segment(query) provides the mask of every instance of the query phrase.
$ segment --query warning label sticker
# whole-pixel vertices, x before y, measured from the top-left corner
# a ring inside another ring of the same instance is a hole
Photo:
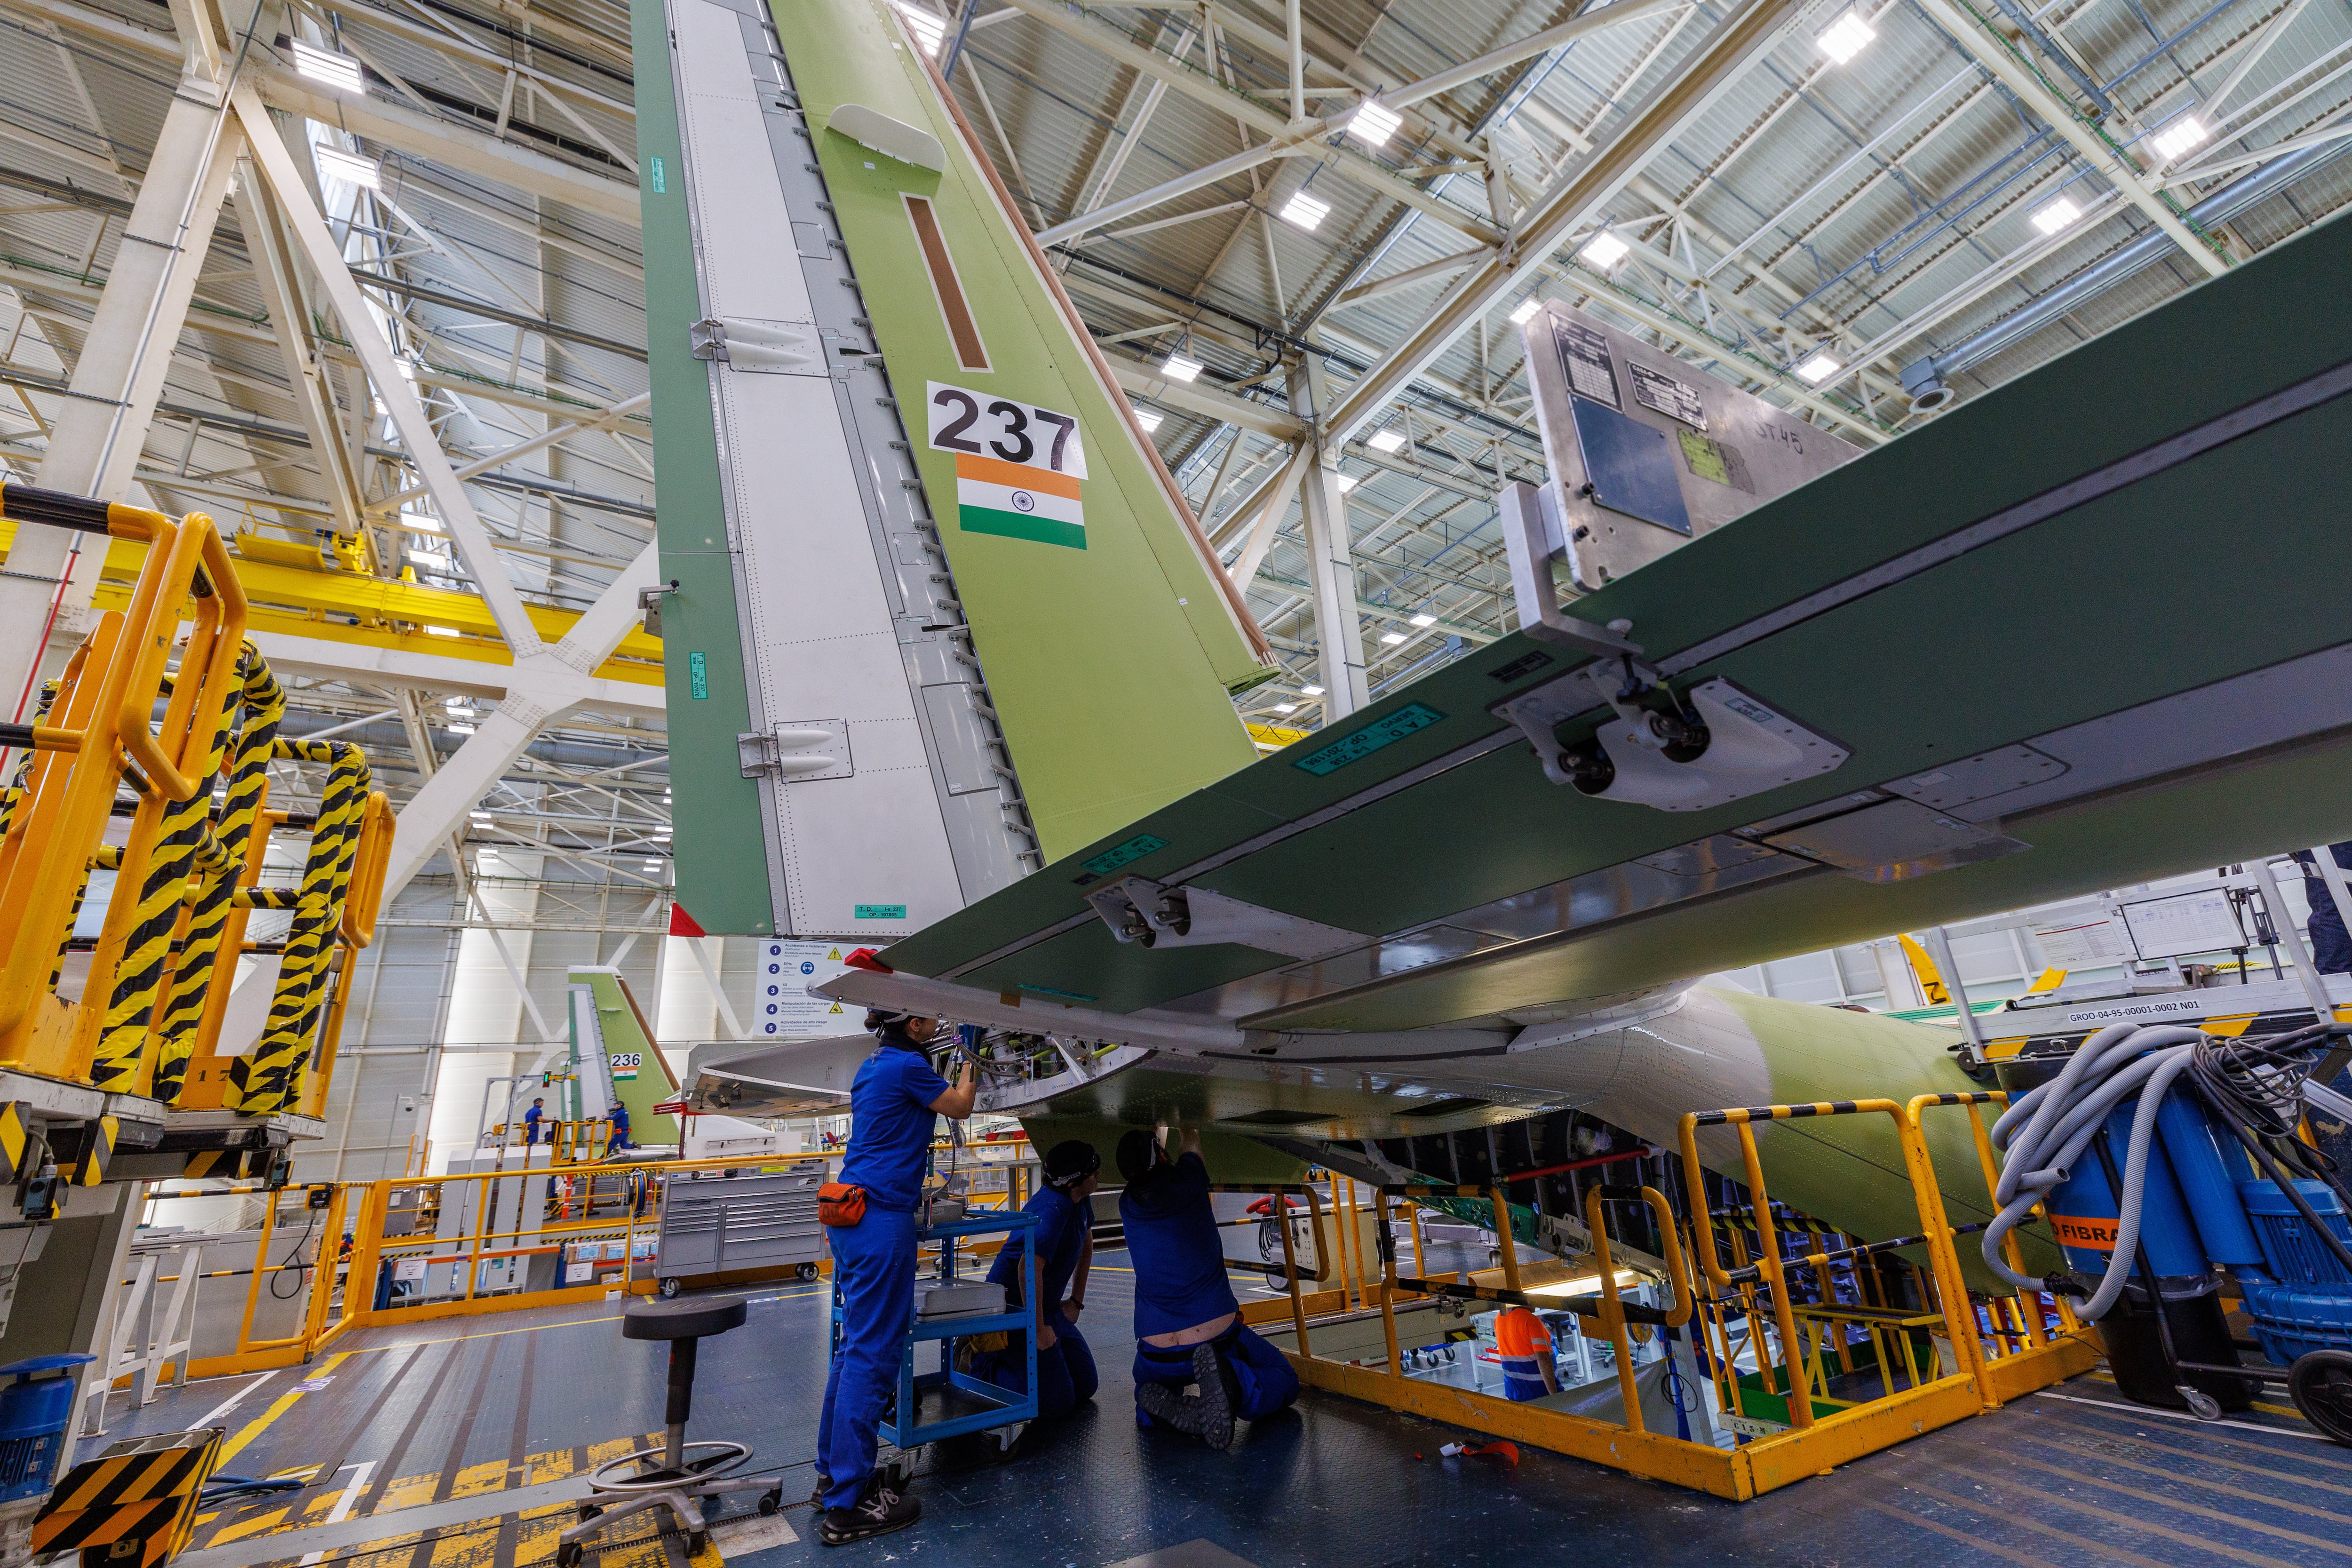
[[[2117,1219],[2091,1216],[2072,1216],[2053,1214],[2049,1217],[2055,1237],[2063,1246],[2112,1252],[2116,1247],[2117,1237]]]

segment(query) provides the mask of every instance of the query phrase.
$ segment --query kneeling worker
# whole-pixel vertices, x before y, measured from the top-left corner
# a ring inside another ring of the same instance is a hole
[[[1038,1223],[1027,1240],[1036,1249],[1038,1281],[1037,1324],[1038,1417],[1058,1417],[1093,1398],[1100,1383],[1096,1363],[1078,1325],[1092,1255],[1092,1196],[1099,1184],[1100,1155],[1090,1142],[1071,1139],[1055,1145],[1045,1159],[1041,1189],[1023,1207]],[[1008,1309],[1020,1309],[1027,1276],[1024,1241],[1013,1241],[998,1253],[987,1279],[1003,1288]],[[1016,1393],[1026,1392],[1027,1351],[1015,1341],[1008,1349],[988,1354],[977,1370],[997,1385]]]
[[[1164,1426],[1201,1437],[1215,1449],[1230,1446],[1234,1419],[1259,1420],[1292,1404],[1299,1388],[1298,1377],[1284,1355],[1242,1324],[1228,1278],[1196,1129],[1182,1132],[1181,1156],[1171,1161],[1153,1131],[1139,1129],[1124,1135],[1116,1153],[1127,1186],[1119,1203],[1127,1245],[1135,1273],[1137,1353],[1133,1368],[1139,1426]],[[1181,1392],[1197,1383],[1197,1395]]]
[[[940,1029],[937,1020],[877,1009],[865,1020],[879,1045],[856,1070],[851,1092],[851,1131],[838,1182],[822,1190],[820,1206],[834,1256],[835,1287],[842,1306],[841,1337],[830,1361],[817,1444],[818,1481],[824,1514],[818,1535],[824,1545],[838,1545],[901,1529],[920,1517],[920,1503],[883,1484],[874,1473],[879,1420],[894,1398],[912,1320],[917,1258],[916,1215],[937,1114],[960,1121],[971,1114],[976,1095],[976,1068],[968,1060],[952,1089],[933,1071],[924,1051]]]

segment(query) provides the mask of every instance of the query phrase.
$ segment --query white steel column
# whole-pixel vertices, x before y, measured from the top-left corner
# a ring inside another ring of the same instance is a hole
[[[113,500],[125,500],[243,143],[241,132],[221,104],[221,88],[205,68],[213,52],[192,47],[149,163],[37,477],[41,487]],[[102,543],[74,553],[68,531],[20,522],[0,581],[0,719],[13,718],[16,701],[42,658],[52,595],[71,555],[74,564],[59,605],[61,621],[90,603],[105,552]]]
[[[376,328],[344,259],[259,97],[247,86],[233,89],[231,100],[248,132],[253,155],[273,192],[289,237],[301,247],[331,305],[341,319],[374,392],[388,410],[408,456],[520,668],[543,647],[509,575],[441,447],[412,384],[395,370],[389,345]]]
[[[1368,704],[1369,695],[1350,534],[1337,466],[1338,449],[1316,436],[1313,463],[1307,468],[1300,486],[1302,526],[1308,563],[1312,606],[1327,723],[1345,717]],[[1330,395],[1320,354],[1310,351],[1290,374],[1293,411],[1310,430],[1318,430]]]

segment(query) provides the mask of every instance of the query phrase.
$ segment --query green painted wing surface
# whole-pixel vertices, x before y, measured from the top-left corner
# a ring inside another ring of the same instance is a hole
[[[876,333],[1034,822],[1050,858],[1245,766],[1256,754],[1227,694],[1266,673],[1123,399],[1097,364],[938,91],[936,78],[878,0],[774,5],[774,17]],[[1083,550],[958,526],[956,458],[928,447],[927,384],[937,382],[1076,416],[1085,450]],[[929,199],[986,351],[989,370],[964,368],[937,297],[904,196]],[[898,161],[824,127],[840,106],[854,103],[930,133],[946,152],[944,174]]]
[[[1575,657],[1517,633],[1395,693],[1346,722],[1160,810],[888,950],[893,966],[993,993],[1028,988],[1132,1012],[1289,963],[1234,944],[1152,950],[1118,944],[1083,900],[1114,859],[1118,874],[1181,881],[1358,932],[1389,933],[1948,763],[2341,646],[2351,633],[2352,510],[2332,455],[2352,448],[2352,396],[2333,396],[1828,609],[1753,627],[1772,612],[2352,362],[2352,224],[2332,222],[1579,601],[1576,613],[1596,623],[1626,616],[1653,660],[1748,627],[1745,646],[1696,663],[1680,683],[1722,676],[1853,752],[1838,772],[1708,810],[1674,814],[1584,796],[1549,783],[1492,705],[1565,673]],[[2346,730],[2323,728],[2291,742],[2249,748],[2001,821],[2031,850],[1906,881],[1866,882],[1822,868],[1502,946],[1240,1019],[1252,1028],[1405,1029],[1586,998],[2328,839],[2352,828]],[[1417,705],[1436,720],[1335,769],[1298,764]]]

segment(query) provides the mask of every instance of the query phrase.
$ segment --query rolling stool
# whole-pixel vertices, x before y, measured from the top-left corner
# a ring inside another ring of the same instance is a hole
[[[782,1480],[728,1477],[751,1458],[752,1449],[738,1442],[685,1442],[699,1339],[740,1327],[746,1320],[746,1301],[740,1296],[638,1300],[624,1313],[624,1339],[669,1342],[666,1443],[612,1460],[590,1474],[591,1496],[578,1506],[578,1522],[562,1531],[554,1559],[559,1568],[576,1568],[585,1556],[582,1542],[603,1532],[622,1517],[645,1510],[667,1507],[688,1539],[688,1553],[699,1552],[707,1542],[707,1526],[696,1500],[732,1492],[761,1491],[758,1512],[773,1515],[782,1506]]]

